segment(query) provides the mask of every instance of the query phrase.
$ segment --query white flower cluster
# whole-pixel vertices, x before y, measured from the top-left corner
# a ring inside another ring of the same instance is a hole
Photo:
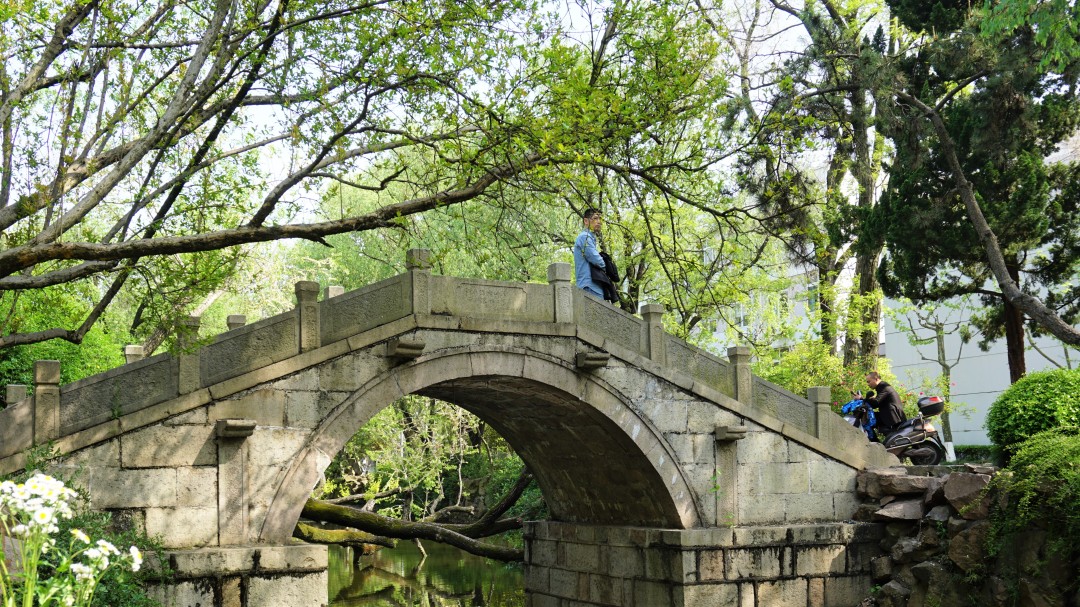
[[[96,580],[97,575],[102,572],[110,566],[110,557],[123,555],[113,544],[105,540],[98,540],[89,547],[77,553],[85,558],[86,562],[73,562],[70,569],[78,581]],[[131,571],[137,571],[141,568],[142,560],[142,555],[137,547],[131,545],[128,556],[131,560]],[[78,529],[74,529],[71,534],[82,543],[91,544],[90,538],[82,531]]]
[[[72,513],[68,500],[76,496],[74,491],[64,486],[63,482],[38,472],[24,483],[19,484],[9,481],[0,482],[0,512],[12,517],[16,523],[9,529],[14,536],[24,536],[32,532],[39,531],[49,534],[58,532],[57,521],[61,518],[71,518]]]
[[[6,527],[10,526],[5,518],[11,518],[10,533],[16,537],[47,536],[59,531],[57,524],[59,518],[71,519],[72,511],[68,501],[76,496],[76,492],[66,487],[63,482],[43,474],[38,473],[22,484],[6,481],[0,483],[0,522]],[[72,562],[70,569],[77,581],[84,582],[96,580],[99,574],[109,567],[111,557],[124,556],[112,543],[104,540],[93,542],[87,534],[78,528],[70,531],[74,538],[88,547],[79,550],[72,556],[82,556],[86,561]],[[137,547],[131,546],[125,560],[130,560],[131,571],[139,571],[143,561],[142,554]],[[44,543],[44,549],[56,544],[51,538]]]

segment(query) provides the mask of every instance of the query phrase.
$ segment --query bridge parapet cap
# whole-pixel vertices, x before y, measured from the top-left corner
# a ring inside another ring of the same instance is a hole
[[[183,318],[178,322],[177,331],[178,346],[182,350],[187,350],[192,348],[198,339],[198,335],[201,324],[201,317],[192,315]]]
[[[829,405],[831,402],[831,387],[826,387],[816,386],[807,388],[807,399],[815,404],[819,404]]]
[[[6,386],[5,401],[8,407],[24,400],[28,397],[28,389],[26,385],[16,384],[9,384]]]
[[[411,271],[414,270],[429,270],[432,266],[432,255],[430,249],[415,248],[417,249],[409,249],[406,253],[406,269]]]
[[[569,282],[572,277],[572,269],[571,264],[563,262],[550,263],[547,269],[547,277],[549,283],[562,282]]]
[[[295,293],[298,300],[302,298],[305,302],[311,300],[317,299],[320,290],[319,283],[315,281],[302,280],[295,283]]]
[[[36,385],[57,385],[60,383],[61,371],[60,361],[55,360],[39,360],[34,362],[34,379]]]
[[[123,354],[125,358],[125,362],[129,364],[144,359],[144,348],[140,345],[125,345],[123,349]]]

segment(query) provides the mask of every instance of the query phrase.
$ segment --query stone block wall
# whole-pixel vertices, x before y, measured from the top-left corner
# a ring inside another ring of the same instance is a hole
[[[643,607],[807,607],[852,607],[870,590],[871,561],[880,555],[881,525],[840,523],[785,526],[674,530],[578,525],[554,522],[535,522],[526,525],[526,588],[530,607],[638,606]]]
[[[328,604],[327,551],[325,546],[307,545],[292,545],[186,550],[166,553],[167,567],[171,575],[167,582],[149,589],[149,595],[168,607],[202,607],[217,606],[240,607],[324,607]]]

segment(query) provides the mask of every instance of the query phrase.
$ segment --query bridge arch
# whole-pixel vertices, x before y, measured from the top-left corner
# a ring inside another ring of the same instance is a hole
[[[597,375],[588,374],[555,357],[523,347],[471,346],[437,352],[391,368],[372,378],[327,414],[283,474],[258,537],[261,542],[282,542],[290,536],[306,500],[330,460],[359,429],[394,400],[410,394],[429,396],[460,406],[491,425],[511,445],[535,475],[555,520],[580,523],[686,529],[701,525],[695,492],[676,463],[676,458],[660,432],[632,406],[633,400]]]

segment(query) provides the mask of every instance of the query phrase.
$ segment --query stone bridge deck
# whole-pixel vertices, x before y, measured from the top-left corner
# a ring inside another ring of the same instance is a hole
[[[231,589],[221,580],[240,578],[247,589],[273,587],[282,572],[318,571],[326,557],[287,543],[304,502],[331,458],[378,411],[406,393],[434,396],[466,408],[495,427],[532,469],[559,526],[533,526],[530,546],[556,546],[571,527],[575,550],[593,551],[622,533],[584,529],[660,528],[675,533],[756,525],[842,524],[855,510],[854,480],[857,470],[897,461],[830,410],[828,390],[811,389],[811,401],[751,375],[746,348],[730,348],[726,362],[663,332],[661,305],[644,305],[639,319],[573,289],[569,264],[551,264],[548,284],[511,283],[431,275],[425,251],[409,251],[406,273],[354,291],[320,299],[318,283],[298,282],[294,310],[228,331],[189,353],[158,355],[60,387],[58,361],[37,362],[33,395],[0,412],[0,474],[23,468],[28,447],[53,442],[67,466],[82,468],[92,508],[122,511],[147,533],[162,536],[182,577],[217,579],[210,596],[179,598],[206,586],[172,584],[166,603],[227,601]],[[544,561],[530,562],[530,588],[541,595],[589,604],[589,579],[620,586],[625,605],[636,584],[646,584],[673,606],[713,585],[725,596],[757,595],[753,555],[744,575],[727,572],[705,580],[696,564],[690,579],[640,573],[619,583],[600,563],[569,561],[544,555]],[[842,539],[806,553],[830,557],[810,567],[811,556],[769,575],[784,577],[783,592],[806,599],[813,588],[828,590],[847,541],[864,536],[830,528],[815,534]],[[693,559],[737,549],[726,539],[713,552],[699,541],[717,534],[698,534],[663,548],[664,558]],[[840,589],[868,586],[863,564],[841,569]],[[311,573],[289,596],[325,596],[325,579]],[[654,547],[651,540],[634,548],[646,564]],[[794,556],[774,542],[761,549]],[[771,539],[807,535],[772,530]]]

